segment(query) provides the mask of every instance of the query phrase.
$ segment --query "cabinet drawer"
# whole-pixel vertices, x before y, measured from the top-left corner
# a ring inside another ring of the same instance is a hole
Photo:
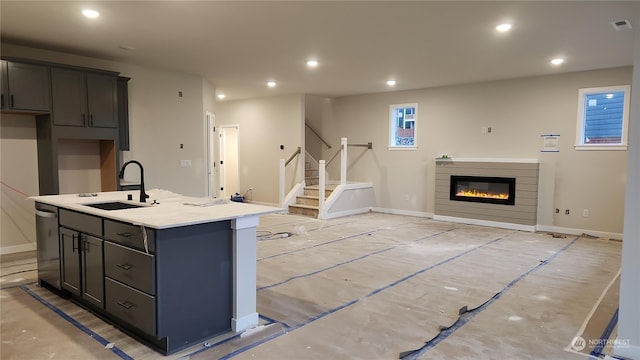
[[[102,231],[102,218],[82,213],[64,209],[59,209],[59,219],[60,225],[83,233],[101,237],[103,236]]]
[[[156,310],[156,305],[155,298],[109,278],[105,278],[106,307],[106,311],[111,314],[132,325],[150,335],[155,335],[156,331],[156,320],[155,316]]]
[[[110,242],[105,242],[104,249],[104,257],[105,275],[150,294],[155,294],[155,271],[154,256]]]
[[[130,224],[109,220],[105,219],[104,223],[105,231],[105,239],[126,245],[140,250],[145,251],[144,236],[143,237],[142,227]],[[150,229],[145,229],[147,236],[147,244],[149,252],[155,252],[155,242],[154,231]]]

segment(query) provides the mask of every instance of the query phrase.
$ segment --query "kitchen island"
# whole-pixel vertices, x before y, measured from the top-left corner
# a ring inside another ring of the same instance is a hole
[[[162,190],[155,189],[147,192],[150,197],[146,203],[129,200],[137,198],[139,191],[122,191],[87,194],[54,195],[33,197],[37,207],[47,206],[56,216],[59,235],[51,238],[59,241],[59,281],[38,276],[40,284],[58,289],[86,308],[109,320],[125,331],[165,354],[170,354],[229,330],[240,332],[258,325],[258,315],[256,311],[256,231],[259,215],[282,211],[275,207],[233,202],[227,200],[189,197]]]

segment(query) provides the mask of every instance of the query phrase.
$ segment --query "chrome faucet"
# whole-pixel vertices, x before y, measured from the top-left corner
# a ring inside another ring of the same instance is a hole
[[[143,167],[141,163],[135,160],[131,160],[124,163],[122,167],[119,174],[119,178],[123,180],[124,176],[125,168],[131,163],[137,164],[139,166],[140,170],[140,202],[146,202],[146,199],[150,197],[145,193],[144,176],[144,171]]]

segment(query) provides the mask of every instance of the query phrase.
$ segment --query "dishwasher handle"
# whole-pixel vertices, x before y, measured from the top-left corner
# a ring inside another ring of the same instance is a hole
[[[57,217],[57,213],[55,212],[45,211],[36,209],[35,212],[36,215],[40,217],[47,218],[55,218]]]

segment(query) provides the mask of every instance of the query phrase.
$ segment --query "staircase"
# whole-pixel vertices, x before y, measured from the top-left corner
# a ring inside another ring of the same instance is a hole
[[[296,196],[296,203],[292,205],[289,205],[289,214],[296,214],[318,218],[319,208],[319,189],[318,185],[319,181],[318,170],[311,168],[310,163],[306,161],[305,168],[305,185],[303,196]],[[325,200],[332,192],[336,186],[328,183],[325,187]]]

